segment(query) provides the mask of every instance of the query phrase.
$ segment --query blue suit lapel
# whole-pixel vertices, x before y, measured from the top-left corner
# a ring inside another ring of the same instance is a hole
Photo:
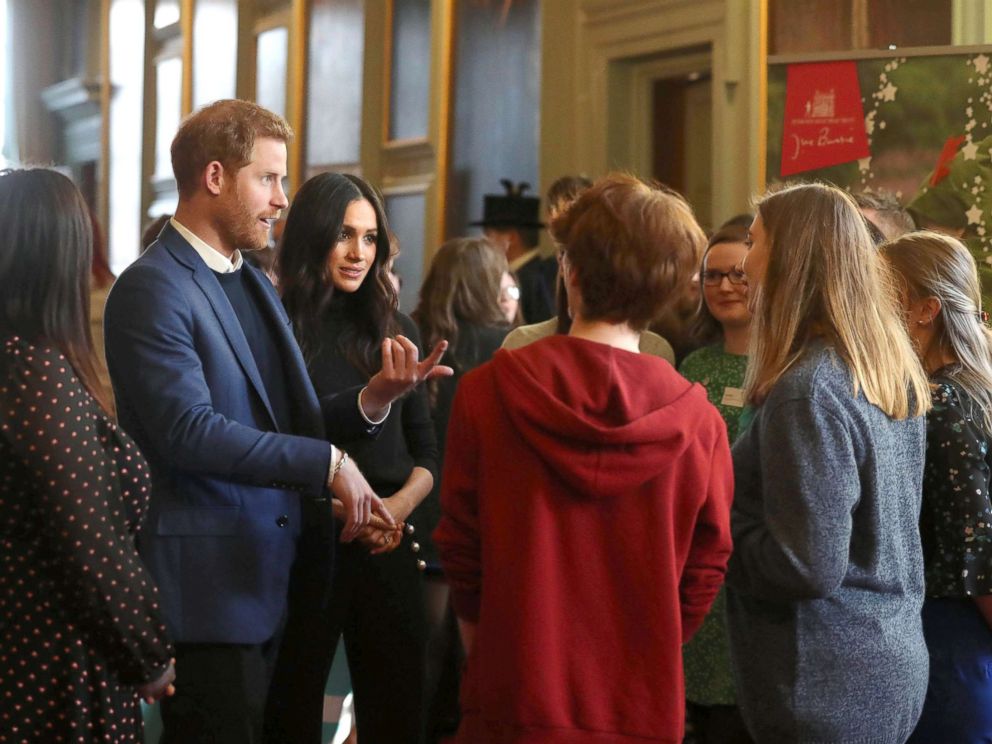
[[[268,415],[273,429],[277,431],[277,423],[265,388],[242,327],[223,289],[212,271],[183,237],[171,225],[167,225],[160,238],[167,245],[174,256],[193,271],[193,279],[207,298],[244,373],[251,383],[263,404]]]

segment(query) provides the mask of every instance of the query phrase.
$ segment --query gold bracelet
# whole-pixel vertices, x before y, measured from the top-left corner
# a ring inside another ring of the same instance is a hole
[[[331,483],[334,479],[338,473],[347,461],[349,457],[348,453],[341,449],[341,456],[338,461],[333,467],[328,482]]]

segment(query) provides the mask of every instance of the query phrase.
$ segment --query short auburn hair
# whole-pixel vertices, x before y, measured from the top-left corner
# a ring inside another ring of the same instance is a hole
[[[234,99],[225,99],[209,104],[189,115],[181,124],[171,144],[172,166],[180,196],[188,196],[193,193],[206,166],[213,161],[221,162],[225,170],[234,174],[251,161],[256,138],[271,138],[287,143],[293,138],[292,129],[282,117],[252,102]]]
[[[625,322],[636,330],[644,330],[660,315],[680,300],[694,273],[706,239],[688,203],[677,193],[664,187],[650,185],[630,175],[616,173],[607,175],[581,194],[571,207],[551,222],[551,234],[563,250],[564,258],[575,271],[583,303],[583,315],[586,319]]]

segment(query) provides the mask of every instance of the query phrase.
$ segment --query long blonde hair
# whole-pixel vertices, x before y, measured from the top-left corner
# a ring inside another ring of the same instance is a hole
[[[805,352],[809,342],[823,337],[847,365],[853,380],[853,395],[860,393],[892,418],[901,419],[925,413],[931,406],[928,381],[900,318],[892,272],[877,253],[862,217],[850,196],[837,188],[823,184],[803,184],[766,195],[756,206],[769,240],[769,258],[765,277],[754,303],[749,353],[751,359],[745,383],[748,401],[762,403],[776,382]]]
[[[941,303],[940,311],[933,320],[936,332],[934,342],[940,350],[949,353],[957,362],[946,374],[962,387],[979,410],[971,412],[987,435],[992,433],[992,331],[983,323],[979,277],[974,259],[966,247],[958,239],[935,232],[920,231],[910,233],[883,244],[880,251],[904,282],[907,295],[915,301],[935,296]],[[922,358],[930,349],[919,349]]]

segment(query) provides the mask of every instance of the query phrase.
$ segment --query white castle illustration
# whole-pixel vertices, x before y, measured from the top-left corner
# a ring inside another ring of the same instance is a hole
[[[807,100],[805,106],[805,112],[807,117],[814,118],[833,118],[835,114],[836,91],[832,87],[828,92],[816,90],[811,100]]]

